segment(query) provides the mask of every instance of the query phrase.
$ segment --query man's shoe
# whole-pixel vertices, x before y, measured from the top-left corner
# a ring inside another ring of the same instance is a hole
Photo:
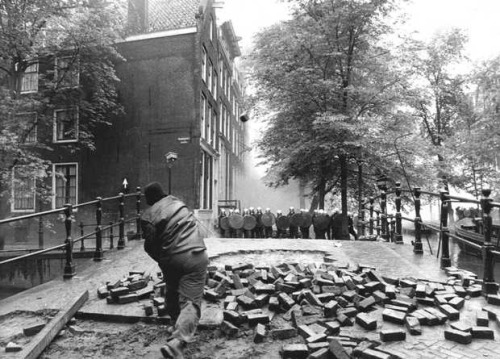
[[[172,339],[174,340],[169,341],[166,346],[161,347],[161,352],[164,358],[173,359],[184,359],[183,350],[183,344],[180,340],[176,339]]]

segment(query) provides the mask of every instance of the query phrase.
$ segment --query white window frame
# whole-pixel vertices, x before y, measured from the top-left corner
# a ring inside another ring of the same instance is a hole
[[[71,203],[74,205],[78,204],[79,198],[78,200],[79,186],[79,166],[78,162],[65,162],[63,163],[53,163],[52,166],[52,209],[56,209],[57,192],[56,189],[56,167],[59,166],[70,166],[74,165],[75,167],[75,203]]]
[[[24,71],[21,81],[21,87],[20,94],[36,93],[38,92],[39,72],[39,63],[35,62],[28,66]]]
[[[206,116],[207,110],[206,112],[207,104],[207,98],[205,94],[201,92],[201,102],[200,106],[201,116],[201,121],[200,125],[201,137],[202,139],[206,139],[206,127],[205,129],[206,123]]]
[[[207,78],[207,82],[206,82],[208,90],[211,92],[212,92],[213,70],[213,64],[209,58],[208,61],[208,65]]]
[[[203,45],[202,48],[202,67],[201,71],[202,79],[206,84],[207,81],[207,52],[205,47]]]
[[[79,86],[80,81],[79,60],[73,60],[73,57],[69,56],[61,56],[55,58],[55,77],[61,88],[74,88]],[[68,73],[68,68],[69,70],[70,79],[66,78],[63,80],[60,79],[60,62],[67,59],[70,61],[66,61],[68,65],[73,61],[72,68],[65,67],[64,73]],[[70,84],[66,85],[67,82],[70,82]]]
[[[36,203],[36,177],[34,174],[33,178],[32,199],[32,208],[26,208],[20,209],[16,208],[15,203],[16,203],[16,199],[15,195],[16,191],[15,174],[16,167],[15,165],[12,169],[12,173],[11,182],[12,186],[11,191],[11,212],[14,213],[31,213],[35,212],[36,206],[35,201]],[[25,192],[28,193],[28,191]]]
[[[53,121],[53,142],[56,143],[74,143],[78,141],[79,135],[79,111],[78,107],[73,107],[75,108],[68,108],[58,109],[54,110]],[[58,128],[59,130],[58,124],[57,113],[65,111],[72,111],[74,110],[76,118],[75,121],[75,138],[65,139],[58,139]]]

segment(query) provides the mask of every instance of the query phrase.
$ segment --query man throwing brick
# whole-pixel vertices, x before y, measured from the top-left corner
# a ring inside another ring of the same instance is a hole
[[[195,333],[201,314],[201,302],[203,295],[208,258],[201,231],[195,218],[182,201],[171,195],[166,195],[158,182],[154,182],[147,185],[144,190],[146,202],[150,207],[144,211],[141,220],[142,233],[145,239],[144,248],[150,257],[157,261],[162,271],[167,288],[166,299],[167,311],[175,322],[174,332],[165,347],[160,348],[164,358],[184,359],[183,350],[186,343],[191,341]]]

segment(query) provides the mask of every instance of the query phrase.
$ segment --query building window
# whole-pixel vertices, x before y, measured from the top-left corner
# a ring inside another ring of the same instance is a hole
[[[25,169],[28,167],[22,166],[15,166],[12,171],[12,193],[11,212],[35,212],[35,176],[31,173],[25,173]]]
[[[79,84],[79,68],[78,59],[74,57],[58,57],[55,64],[56,76],[58,87],[67,88],[77,87]]]
[[[213,187],[213,158],[209,154],[204,151],[201,152],[202,160],[202,167],[201,174],[202,172],[201,185],[201,199],[202,197],[201,209],[212,209]]]
[[[55,110],[54,115],[54,142],[73,142],[77,141],[78,137],[78,109],[61,109],[59,110]]]
[[[207,114],[205,130],[205,140],[210,143],[211,143],[211,127],[210,129],[212,122],[212,107],[209,101],[208,103],[207,110]]]
[[[211,128],[210,139],[210,143],[215,147],[216,134],[217,126],[217,112],[214,110],[213,110],[211,118]]]
[[[24,132],[22,135],[24,138],[24,144],[36,143],[37,141],[38,122],[37,117],[37,112],[30,112],[28,113],[22,113],[16,114],[16,118],[19,124],[24,128]]]
[[[209,25],[208,24],[209,28],[209,37],[211,41],[213,41],[214,35],[214,22],[212,18],[210,18]]]
[[[201,138],[205,139],[206,137],[205,131],[206,121],[206,116],[207,100],[206,96],[202,93],[201,98],[201,106],[200,111],[201,121],[200,128],[201,134]]]
[[[202,47],[202,66],[201,73],[203,81],[206,83],[207,79],[207,53],[205,47]]]
[[[214,69],[213,78],[213,82],[212,80],[213,86],[212,91],[214,98],[217,98],[218,92],[217,93],[218,85],[218,76],[217,71],[216,73]]]
[[[21,87],[21,93],[33,93],[38,91],[38,77],[39,79],[38,71],[38,67],[39,67],[38,63],[34,63],[34,64],[29,65],[24,72],[22,76]]]
[[[208,62],[207,79],[207,86],[210,91],[212,91],[212,81],[213,65],[211,61],[209,59]]]
[[[55,208],[62,208],[66,204],[77,204],[77,195],[78,191],[77,182],[77,172],[78,168],[76,163],[66,163],[62,164],[53,164],[53,191],[54,195],[53,206]]]

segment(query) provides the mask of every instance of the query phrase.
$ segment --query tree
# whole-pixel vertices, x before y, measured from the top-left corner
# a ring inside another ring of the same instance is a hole
[[[387,155],[394,138],[398,136],[403,128],[408,128],[410,119],[399,114],[397,103],[405,86],[405,77],[396,71],[398,67],[390,47],[383,43],[391,29],[386,22],[389,15],[396,10],[394,0],[348,1],[341,0],[327,1],[290,1],[296,6],[292,19],[267,29],[257,36],[256,48],[250,57],[249,65],[253,70],[256,92],[256,102],[261,106],[256,113],[270,112],[268,127],[259,146],[263,154],[264,161],[279,173],[280,183],[286,183],[290,177],[308,181],[320,198],[320,208],[325,194],[335,187],[341,188],[342,213],[347,214],[347,196],[350,188],[355,188],[357,164],[360,159],[379,165],[367,174],[371,189],[376,174],[390,168],[395,168],[396,157]]]
[[[122,110],[117,101],[116,85],[118,80],[113,65],[122,58],[112,46],[119,36],[121,8],[111,3],[97,1],[47,0],[0,0],[0,116],[2,120],[0,124],[0,193],[10,190],[13,168],[17,169],[20,182],[45,176],[49,155],[54,151],[74,152],[83,148],[94,149],[94,132],[97,125],[110,123],[111,119]],[[54,144],[53,137],[59,132],[76,140]],[[55,115],[61,117],[61,128],[54,124]],[[45,195],[42,187],[38,187],[40,195]]]
[[[464,89],[466,82],[466,77],[459,73],[458,66],[465,60],[463,53],[467,38],[461,29],[452,29],[445,32],[435,34],[433,38],[427,43],[417,42],[411,50],[415,56],[410,57],[410,64],[414,71],[412,81],[414,85],[412,94],[409,98],[409,104],[413,110],[413,114],[420,121],[421,135],[433,145],[433,151],[429,153],[438,158],[437,168],[439,173],[438,177],[443,178],[446,188],[448,179],[452,176],[453,168],[453,156],[444,155],[448,150],[445,146],[446,142],[452,138],[456,127],[461,118],[465,96]]]

